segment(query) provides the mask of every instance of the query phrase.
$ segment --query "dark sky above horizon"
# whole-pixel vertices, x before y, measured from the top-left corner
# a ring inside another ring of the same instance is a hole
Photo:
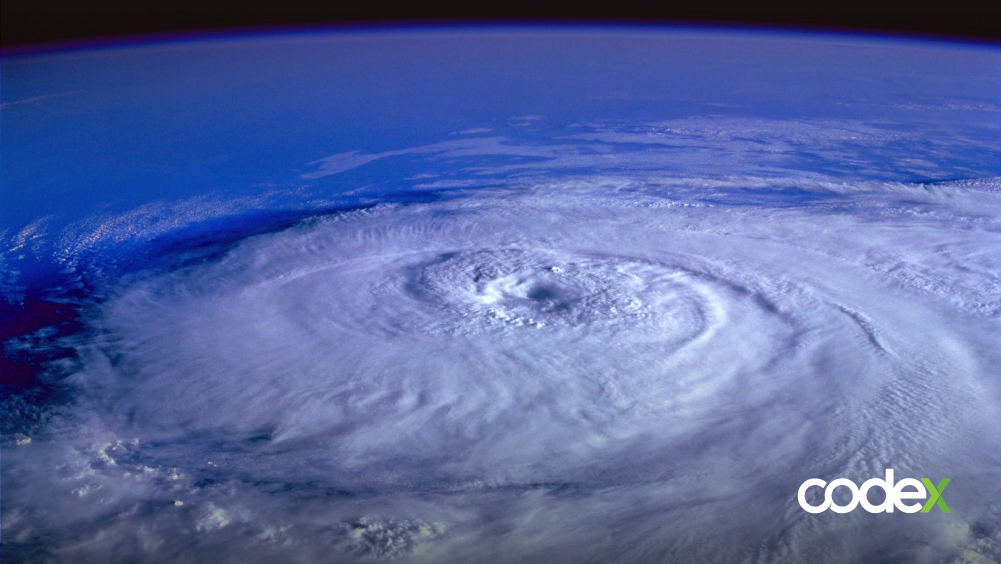
[[[454,5],[416,3],[406,6],[380,0],[365,3],[321,2],[306,0],[267,1],[261,0],[176,0],[169,2],[138,2],[127,0],[5,0],[2,5],[2,45],[8,47],[39,42],[75,40],[119,35],[222,28],[331,23],[354,24],[397,22],[406,23],[499,20],[503,21],[566,20],[717,24],[751,26],[801,27],[915,35],[951,36],[995,42],[1001,39],[1001,26],[984,3],[912,4],[902,11],[900,5],[882,1],[794,4],[774,0],[738,3],[731,0],[708,0],[696,3],[666,2],[653,6],[632,2],[569,6],[548,2],[518,2]]]

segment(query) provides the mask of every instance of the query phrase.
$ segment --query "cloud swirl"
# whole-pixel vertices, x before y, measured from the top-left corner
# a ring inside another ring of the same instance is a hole
[[[734,179],[721,196],[719,181],[593,178],[468,192],[460,197],[318,215],[286,228],[246,238],[214,259],[130,277],[87,311],[87,337],[69,337],[79,360],[68,379],[76,395],[43,426],[5,450],[4,495],[4,536],[59,560],[262,561],[301,559],[434,561],[792,561],[839,562],[885,556],[905,539],[924,539],[905,557],[930,560],[998,553],[998,394],[1001,230],[997,181],[925,185]],[[953,515],[919,521],[862,514],[816,518],[797,509],[794,491],[808,477],[867,479],[889,466],[902,475],[950,476]]]

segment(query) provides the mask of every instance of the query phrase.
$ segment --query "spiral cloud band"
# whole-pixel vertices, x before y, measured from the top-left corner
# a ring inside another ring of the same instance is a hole
[[[404,562],[647,562],[856,561],[893,554],[902,561],[998,558],[1001,431],[998,382],[1001,248],[998,182],[917,184],[733,179],[727,197],[705,198],[721,181],[591,177],[459,193],[425,202],[390,203],[312,216],[291,226],[245,238],[215,257],[133,275],[85,313],[86,335],[67,338],[78,359],[68,379],[76,394],[33,435],[5,451],[4,500],[4,538],[44,539],[48,554],[65,561],[282,561],[399,559]],[[867,479],[892,466],[901,475],[950,476],[949,515],[808,514],[800,509],[795,491],[807,477]]]

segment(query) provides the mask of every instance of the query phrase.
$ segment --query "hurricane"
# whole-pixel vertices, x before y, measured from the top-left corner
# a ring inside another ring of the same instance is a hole
[[[3,551],[24,562],[993,562],[1001,558],[1001,189],[996,128],[980,137],[944,138],[846,119],[734,118],[711,113],[683,120],[575,123],[546,143],[515,137],[546,118],[507,116],[508,130],[466,129],[435,142],[379,151],[352,150],[300,161],[287,187],[266,186],[251,196],[195,195],[35,222],[3,233],[4,306],[15,312],[59,303],[61,323],[8,336],[4,354],[33,371],[9,386],[3,401]],[[880,477],[887,467],[904,476],[950,478],[948,514],[806,513],[795,498],[803,480]],[[399,183],[403,169],[406,189],[372,188],[371,178]]]

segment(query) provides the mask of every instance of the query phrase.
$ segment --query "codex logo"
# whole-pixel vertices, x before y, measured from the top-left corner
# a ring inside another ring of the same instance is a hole
[[[865,481],[860,488],[853,481],[844,478],[836,479],[828,483],[820,479],[808,479],[799,487],[798,500],[801,507],[809,513],[821,513],[829,509],[837,513],[849,513],[860,504],[869,513],[891,513],[896,509],[905,513],[913,513],[919,510],[923,513],[929,513],[936,504],[945,513],[951,513],[950,509],[940,495],[950,482],[949,478],[942,479],[936,487],[929,478],[923,478],[919,481],[912,478],[906,478],[894,484],[894,469],[886,469],[885,480],[875,478]],[[845,505],[839,505],[833,502],[833,493],[837,487],[847,487],[852,493],[851,501]],[[818,505],[810,505],[806,499],[807,491],[813,487],[824,488],[824,502]],[[867,498],[868,490],[879,486],[885,493],[885,500],[879,505],[872,505]],[[919,503],[905,503],[905,500],[918,500],[928,498],[923,506]],[[905,492],[904,488],[913,488]]]

